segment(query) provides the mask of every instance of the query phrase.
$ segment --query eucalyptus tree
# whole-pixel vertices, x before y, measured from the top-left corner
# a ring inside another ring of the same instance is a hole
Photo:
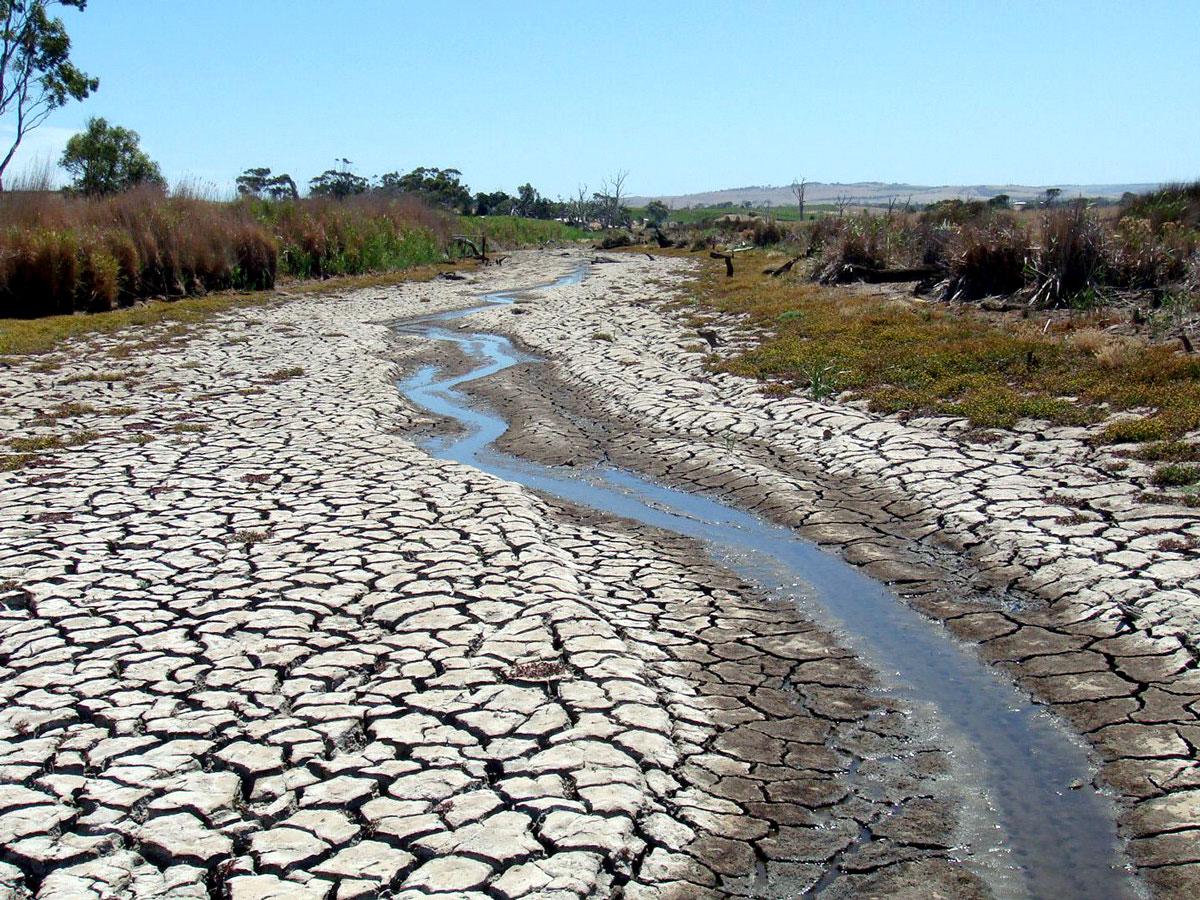
[[[83,100],[98,88],[99,81],[81,71],[70,60],[71,42],[61,19],[50,14],[51,7],[58,6],[84,10],[87,0],[0,0],[0,122],[10,126],[12,133],[11,143],[0,161],[0,190],[4,174],[25,136],[44,122],[51,112],[72,100]]]

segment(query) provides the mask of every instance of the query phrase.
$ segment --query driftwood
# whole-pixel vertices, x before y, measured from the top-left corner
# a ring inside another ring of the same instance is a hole
[[[697,335],[707,341],[710,347],[716,348],[721,342],[719,336],[715,330],[710,328],[697,329]]]

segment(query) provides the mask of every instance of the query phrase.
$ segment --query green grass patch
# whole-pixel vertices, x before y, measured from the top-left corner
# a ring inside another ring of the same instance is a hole
[[[1172,463],[1158,467],[1153,474],[1152,481],[1155,485],[1162,487],[1182,487],[1200,483],[1200,466]]]
[[[277,370],[266,375],[265,380],[275,383],[279,383],[294,378],[305,375],[305,370],[301,367],[289,367]]]
[[[692,302],[702,309],[744,314],[766,334],[751,350],[713,365],[719,370],[773,382],[775,393],[809,387],[813,371],[837,371],[837,388],[870,401],[871,409],[889,414],[905,411],[966,417],[974,427],[1009,428],[1022,418],[1043,419],[1057,425],[1084,425],[1104,420],[1116,410],[1150,409],[1151,416],[1111,422],[1099,440],[1107,443],[1173,440],[1200,425],[1200,358],[1097,331],[1082,321],[1043,333],[1040,321],[989,319],[979,310],[868,295],[816,285],[800,278],[763,278],[762,269],[784,257],[757,250],[740,255],[734,277],[726,278],[723,263],[702,259],[703,272],[691,285]]]
[[[8,444],[13,450],[20,454],[44,452],[62,449],[66,444],[62,437],[55,435],[44,435],[34,437],[9,439]]]
[[[568,242],[586,240],[593,236],[588,231],[553,220],[533,219],[517,216],[458,216],[458,223],[462,233],[477,238],[486,235],[490,250],[494,248],[515,248],[538,245],[550,242]]]
[[[693,208],[672,210],[666,222],[690,225],[710,223],[723,216],[730,215],[746,217],[755,216],[767,219],[773,218],[779,221],[796,222],[800,221],[799,206],[765,207],[746,208],[729,206],[708,206]],[[810,221],[835,211],[836,207],[831,204],[817,204],[805,203],[804,220]],[[645,214],[645,207],[639,207],[630,209],[632,218],[642,218]]]

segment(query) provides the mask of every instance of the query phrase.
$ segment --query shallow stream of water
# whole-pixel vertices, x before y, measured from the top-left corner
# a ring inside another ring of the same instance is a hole
[[[675,490],[614,468],[571,469],[542,466],[496,452],[491,446],[509,427],[499,415],[468,400],[457,388],[532,358],[519,352],[506,337],[445,327],[485,306],[398,323],[398,332],[456,345],[480,365],[453,377],[432,366],[423,368],[399,386],[410,400],[432,413],[458,421],[464,430],[451,439],[431,438],[424,446],[436,456],[464,463],[564,500],[693,538],[705,546],[714,560],[770,593],[790,598],[878,670],[883,689],[930,713],[954,759],[957,785],[976,802],[961,811],[974,864],[998,896],[1052,898],[1135,898],[1142,894],[1124,863],[1115,829],[1113,803],[1091,787],[1092,770],[1085,745],[941,628],[907,606],[885,586],[786,529],[702,495]],[[485,305],[512,302],[518,290],[484,296]],[[552,284],[523,290],[577,283],[587,274],[584,267]]]

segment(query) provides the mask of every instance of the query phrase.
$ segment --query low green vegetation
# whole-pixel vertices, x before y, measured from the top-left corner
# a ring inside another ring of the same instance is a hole
[[[458,233],[477,238],[487,235],[489,251],[494,247],[508,248],[543,244],[547,243],[586,240],[590,235],[581,228],[555,220],[526,218],[512,215],[488,215],[483,217],[462,216],[458,218]]]
[[[801,277],[769,278],[761,273],[782,260],[781,255],[754,250],[739,255],[735,277],[725,278],[723,262],[707,260],[691,292],[698,306],[746,315],[766,333],[758,346],[717,365],[724,370],[773,382],[775,392],[798,389],[822,397],[834,390],[867,399],[874,410],[892,413],[935,413],[966,417],[975,427],[1010,427],[1022,418],[1043,419],[1055,424],[1078,425],[1101,421],[1118,411],[1134,411],[1130,417],[1113,421],[1099,439],[1111,443],[1175,440],[1200,425],[1200,358],[1099,330],[1084,316],[1048,329],[1040,320],[992,320],[974,308],[851,293],[814,284]]]
[[[1152,479],[1154,484],[1161,487],[1183,487],[1200,483],[1200,466],[1173,463],[1160,466],[1155,470]]]

